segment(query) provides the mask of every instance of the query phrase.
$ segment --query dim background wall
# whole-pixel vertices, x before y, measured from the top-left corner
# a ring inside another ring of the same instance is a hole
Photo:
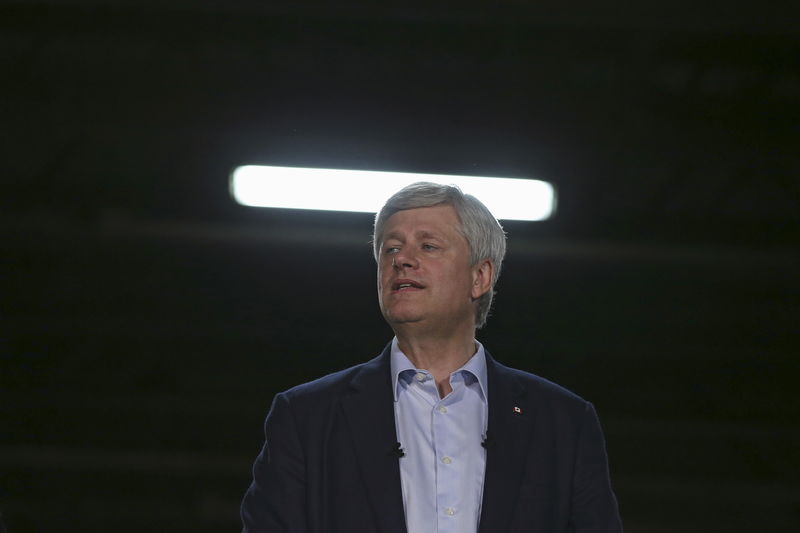
[[[2,344],[0,358],[0,506],[10,533],[166,530],[202,532],[238,530],[237,508],[262,438],[261,424],[275,392],[376,355],[392,335],[377,311],[369,215],[255,210],[234,205],[226,181],[232,167],[245,163],[530,177],[552,181],[560,192],[557,216],[544,223],[508,222],[509,250],[492,318],[478,336],[501,362],[537,373],[577,392],[595,404],[606,429],[613,478],[628,532],[795,531],[800,524],[798,362],[800,195],[800,40],[784,6],[706,9],[687,2],[622,2],[614,13],[593,3],[464,3],[448,8],[413,2],[394,7],[353,3],[8,1],[0,1],[0,124]]]

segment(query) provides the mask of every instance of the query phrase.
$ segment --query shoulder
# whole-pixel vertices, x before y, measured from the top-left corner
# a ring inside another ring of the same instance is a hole
[[[585,409],[588,402],[576,393],[560,385],[538,375],[522,370],[508,367],[490,358],[490,364],[496,377],[497,384],[510,383],[522,393],[540,404],[544,403],[554,407],[561,406],[579,410]]]
[[[321,377],[311,381],[293,387],[279,394],[294,405],[300,405],[319,404],[319,402],[329,402],[348,393],[352,388],[354,384],[363,381],[377,381],[383,378],[388,380],[389,370],[387,352],[383,353],[371,360]]]
[[[299,400],[307,397],[322,396],[327,396],[344,390],[353,378],[366,363],[362,363],[318,378],[311,381],[294,386],[287,390],[281,393],[291,400]]]
[[[505,367],[508,371],[524,383],[526,387],[538,394],[549,397],[564,399],[566,401],[584,402],[584,399],[574,392],[560,385],[540,376],[526,371]]]
[[[382,355],[374,359],[293,387],[276,395],[273,401],[266,423],[280,428],[293,427],[302,442],[319,442],[322,433],[334,423],[343,412],[341,408],[342,404],[361,387],[373,391],[383,391],[391,397],[388,366],[385,365],[385,359]],[[369,392],[362,398],[373,405],[383,399],[381,392]],[[385,376],[387,386],[383,387],[381,376]]]
[[[508,397],[496,390],[493,396],[492,388],[510,387],[514,403],[529,413],[536,413],[536,420],[540,428],[549,428],[557,434],[564,435],[567,440],[573,439],[588,424],[598,424],[596,413],[592,404],[571,390],[535,374],[505,366],[494,362],[496,378],[494,385],[490,380],[489,392],[490,400],[489,405],[492,410],[492,398],[498,400],[501,408]]]

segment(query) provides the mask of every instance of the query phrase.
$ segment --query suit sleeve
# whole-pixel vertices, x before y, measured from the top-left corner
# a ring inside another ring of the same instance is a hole
[[[295,422],[289,401],[285,394],[281,393],[276,396],[265,422],[265,443],[253,466],[253,480],[244,497],[241,507],[241,515],[244,533],[303,533],[307,532],[305,508],[306,482],[305,462]]]
[[[587,402],[583,415],[583,421],[579,431],[573,485],[572,503],[568,530],[572,533],[622,533],[622,526],[616,498],[611,486],[604,438],[598,418],[592,404]]]

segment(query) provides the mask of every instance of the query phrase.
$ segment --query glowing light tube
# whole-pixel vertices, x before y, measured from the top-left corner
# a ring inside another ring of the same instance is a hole
[[[555,191],[551,184],[540,180],[429,174],[286,167],[246,165],[237,168],[231,173],[230,184],[231,194],[238,203],[246,206],[376,213],[389,197],[403,187],[413,182],[422,181],[457,185],[463,192],[474,195],[483,202],[498,219],[537,221],[549,218],[555,210]]]

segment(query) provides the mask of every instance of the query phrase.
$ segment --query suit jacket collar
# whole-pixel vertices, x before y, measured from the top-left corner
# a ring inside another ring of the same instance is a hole
[[[509,530],[509,522],[514,512],[525,467],[536,411],[535,405],[531,404],[524,384],[512,370],[496,362],[487,351],[486,355],[488,375],[489,405],[487,456],[479,533],[490,533]]]
[[[390,366],[390,345],[387,345],[380,356],[362,365],[353,377],[341,405],[348,424],[360,469],[359,473],[369,496],[374,516],[382,533],[406,533],[406,526],[398,456],[395,452],[396,434],[393,394],[391,389]]]
[[[406,533],[406,527],[398,455],[392,452],[397,441],[390,367],[390,343],[378,357],[362,365],[351,380],[347,394],[342,398],[342,408],[349,427],[360,468],[360,474],[368,492],[380,530],[387,533]],[[531,405],[523,383],[512,370],[496,362],[486,350],[489,399],[489,411],[487,457],[479,533],[490,533],[507,530],[516,503],[535,417],[535,407]]]

